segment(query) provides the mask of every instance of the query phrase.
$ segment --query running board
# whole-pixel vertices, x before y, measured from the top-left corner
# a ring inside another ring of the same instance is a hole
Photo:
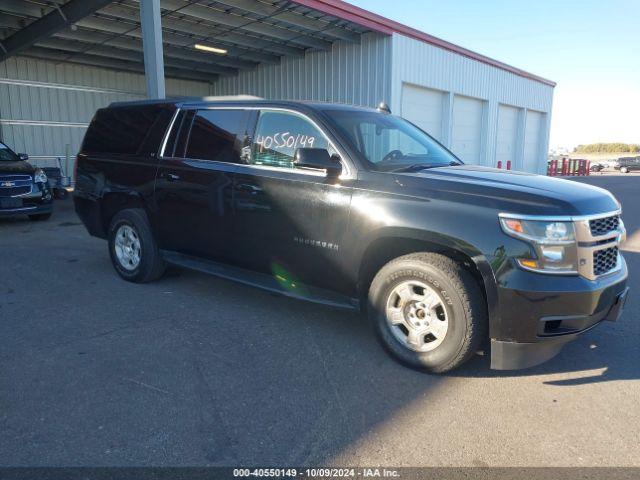
[[[237,282],[296,299],[317,303],[342,309],[359,310],[359,303],[357,299],[319,288],[310,286],[299,282],[289,282],[288,288],[274,276],[269,275],[187,255],[172,251],[161,250],[161,255],[167,263],[201,272]]]

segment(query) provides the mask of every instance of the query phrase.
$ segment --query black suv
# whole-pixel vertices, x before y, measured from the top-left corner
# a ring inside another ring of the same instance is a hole
[[[624,157],[619,159],[614,169],[620,170],[621,173],[627,173],[640,170],[640,156],[636,157]]]
[[[52,213],[52,204],[53,198],[46,174],[41,169],[33,167],[28,161],[27,154],[16,154],[6,145],[0,141],[0,217],[5,217],[21,215],[27,215],[32,220],[40,221],[49,219]]]
[[[120,277],[133,282],[148,282],[161,276],[167,264],[188,267],[300,299],[366,312],[386,350],[404,363],[433,372],[445,372],[461,364],[491,339],[491,368],[510,369],[536,365],[554,356],[567,341],[604,320],[617,320],[627,295],[627,267],[617,248],[625,235],[619,202],[606,190],[565,180],[463,164],[452,153],[416,126],[388,112],[344,105],[278,101],[202,101],[122,103],[98,111],[92,121],[77,159],[75,208],[90,234],[107,239],[112,262]]]

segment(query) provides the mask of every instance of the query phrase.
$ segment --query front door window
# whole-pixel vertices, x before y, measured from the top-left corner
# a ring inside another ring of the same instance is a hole
[[[295,151],[299,148],[322,148],[330,150],[330,145],[324,134],[307,119],[295,113],[275,111],[263,111],[260,115],[256,129],[252,148],[251,163],[255,165],[263,165],[290,169],[294,168],[294,159]]]

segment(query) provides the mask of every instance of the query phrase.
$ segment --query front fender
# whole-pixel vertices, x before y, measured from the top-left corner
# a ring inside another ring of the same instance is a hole
[[[509,256],[522,249],[522,243],[515,241],[503,233],[499,223],[498,210],[484,206],[456,203],[440,197],[426,199],[392,194],[379,194],[369,191],[358,191],[353,195],[346,256],[349,260],[348,271],[359,271],[370,247],[381,238],[416,241],[414,248],[429,248],[448,253],[452,252],[454,257],[470,260],[475,268],[477,276],[481,279],[486,297],[489,320],[489,330],[492,337],[500,331],[500,320],[498,304],[497,274],[507,261]]]
[[[378,244],[397,241],[401,242],[412,241],[416,251],[421,250],[438,251],[452,256],[457,259],[463,259],[471,262],[475,268],[476,274],[481,280],[485,295],[489,320],[489,327],[490,335],[498,331],[500,322],[498,304],[498,294],[496,278],[489,259],[473,245],[462,239],[432,231],[390,227],[385,227],[372,232],[368,241],[363,243],[357,255],[359,259],[358,264],[360,268],[370,252]]]

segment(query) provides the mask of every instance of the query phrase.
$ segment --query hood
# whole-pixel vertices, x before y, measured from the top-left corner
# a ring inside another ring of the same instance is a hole
[[[537,215],[588,215],[609,212],[619,209],[620,205],[610,192],[604,189],[574,181],[539,175],[471,165],[456,166],[435,168],[407,174],[398,174],[398,179],[406,178],[407,187],[431,189],[430,195],[444,193],[459,197],[461,201],[492,205],[503,212]]]
[[[7,174],[28,174],[32,175],[34,173],[35,169],[31,164],[25,161],[16,161],[14,162],[0,161],[0,175]]]

